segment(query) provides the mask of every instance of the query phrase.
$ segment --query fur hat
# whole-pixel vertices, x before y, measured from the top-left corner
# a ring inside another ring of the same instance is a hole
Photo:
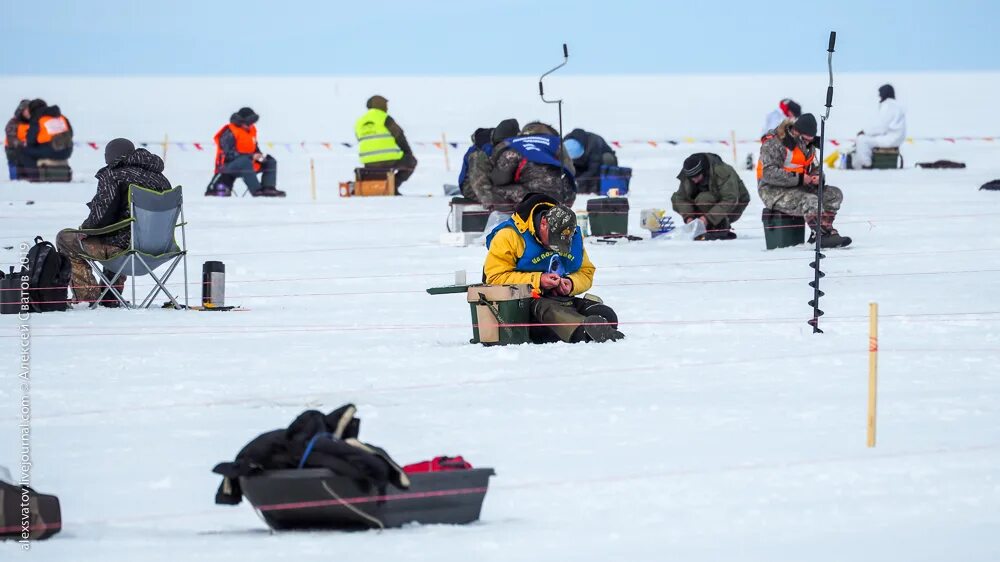
[[[387,105],[389,101],[384,97],[380,95],[374,95],[367,100],[366,108],[371,109],[378,109],[384,111],[388,111]]]
[[[520,126],[517,120],[513,118],[502,120],[494,129],[491,136],[492,143],[496,144],[501,142],[504,140],[518,135],[520,131]]]
[[[245,126],[254,125],[259,119],[259,115],[254,112],[255,111],[248,107],[243,107],[231,116],[230,121],[234,124]]]

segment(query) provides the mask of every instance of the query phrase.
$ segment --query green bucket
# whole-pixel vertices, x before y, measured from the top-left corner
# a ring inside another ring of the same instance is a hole
[[[766,246],[768,250],[799,245],[805,243],[805,222],[803,217],[785,214],[775,210],[765,208],[762,212],[762,219],[764,230]]]

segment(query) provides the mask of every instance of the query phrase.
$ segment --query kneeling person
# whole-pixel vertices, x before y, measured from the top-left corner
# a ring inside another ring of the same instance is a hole
[[[686,224],[698,219],[706,226],[706,232],[698,237],[699,240],[723,240],[736,238],[736,234],[731,229],[731,224],[740,218],[750,202],[750,195],[735,169],[723,162],[719,156],[712,153],[698,153],[690,156],[684,161],[683,168],[677,177],[681,184],[671,199],[674,211],[681,215]]]
[[[531,309],[531,323],[541,324],[530,329],[531,340],[537,343],[556,341],[568,342],[617,340],[625,336],[617,330],[617,316],[613,310],[592,296],[578,297],[592,287],[595,270],[583,246],[583,239],[573,211],[550,196],[537,193],[529,193],[517,206],[512,218],[499,225],[486,237],[488,252],[484,266],[484,278],[488,284],[529,284],[542,295],[533,301]]]

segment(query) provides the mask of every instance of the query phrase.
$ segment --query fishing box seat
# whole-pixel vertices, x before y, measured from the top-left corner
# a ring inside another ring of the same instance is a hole
[[[239,478],[243,494],[273,530],[314,529],[353,530],[399,527],[412,522],[424,524],[465,524],[479,520],[490,477],[496,474],[492,467],[408,474],[411,486],[406,490],[390,485],[381,492],[368,484],[337,474],[327,468],[308,468],[266,471],[258,475]]]
[[[339,186],[340,197],[356,196],[391,196],[398,195],[396,188],[396,168],[355,168],[355,182],[341,182]]]
[[[899,151],[899,147],[885,147],[881,148],[877,147],[873,149],[871,169],[892,169],[903,168],[904,163],[903,158]]]
[[[801,216],[790,215],[773,209],[764,208],[762,212],[762,220],[766,246],[768,250],[799,245],[805,243],[805,219]]]
[[[68,182],[72,181],[72,172],[67,160],[45,159],[40,159],[36,161],[37,169],[37,175],[34,181],[43,182]]]

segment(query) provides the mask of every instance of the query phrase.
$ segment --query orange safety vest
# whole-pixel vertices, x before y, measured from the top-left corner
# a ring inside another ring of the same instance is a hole
[[[51,142],[55,136],[69,132],[69,125],[67,120],[62,116],[55,117],[46,115],[39,118],[38,123],[38,131],[36,141],[39,145]]]
[[[786,155],[783,169],[789,173],[803,174],[807,171],[810,165],[814,162],[816,155],[815,150],[807,157],[797,145],[794,149],[789,149],[785,146]],[[763,177],[763,159],[759,157],[756,175],[758,181]],[[773,135],[766,135],[762,140],[762,145],[775,136]]]
[[[26,143],[27,139],[27,133],[29,128],[29,124],[25,123],[21,123],[17,125],[16,136],[17,140],[24,144]],[[5,135],[4,141],[4,145],[6,148],[9,144],[9,142]]]
[[[221,135],[228,129],[234,136],[236,142],[235,149],[241,154],[246,154],[251,155],[257,152],[257,131],[255,125],[251,125],[248,130],[231,123],[224,126],[218,131],[214,137],[214,141],[217,147],[216,158],[216,172],[220,172],[224,162],[225,156],[221,148],[220,139]],[[259,172],[261,168],[260,162],[253,161],[254,172]]]

